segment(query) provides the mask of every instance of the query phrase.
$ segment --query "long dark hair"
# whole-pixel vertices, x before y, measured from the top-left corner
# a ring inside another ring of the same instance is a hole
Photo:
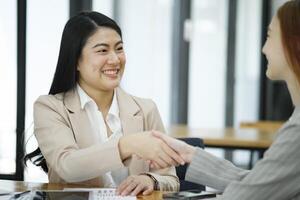
[[[80,57],[83,48],[88,38],[96,32],[99,27],[107,27],[112,29],[116,31],[122,39],[122,33],[120,28],[116,22],[108,17],[100,13],[96,12],[82,12],[77,15],[69,19],[64,28],[61,41],[59,54],[56,69],[49,93],[49,94],[54,95],[60,93],[66,92],[71,89],[74,88],[78,80],[77,63]],[[36,166],[40,166],[45,172],[48,172],[46,161],[39,148],[38,148],[24,157],[25,166],[27,161],[27,160],[31,160]]]
[[[287,2],[283,5],[281,6],[277,12],[277,16],[279,20],[281,32],[281,37],[283,46],[285,51],[284,52],[287,59],[293,72],[295,73],[298,83],[300,83],[300,0],[293,0]]]

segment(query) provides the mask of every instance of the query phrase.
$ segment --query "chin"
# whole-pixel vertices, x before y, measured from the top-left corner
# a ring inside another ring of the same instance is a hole
[[[267,70],[266,72],[266,76],[269,77],[267,78],[273,81],[279,81],[283,80],[283,78],[281,74],[275,73],[271,73],[271,72]]]
[[[105,88],[107,88],[107,90],[113,90],[119,86],[119,82],[117,83],[115,83],[107,84]]]
[[[267,70],[266,75],[266,77],[271,80],[273,80],[272,75],[271,77],[270,72],[269,74]]]
[[[271,74],[273,73],[270,73],[267,69],[266,74],[267,78],[271,80],[276,80],[276,78]]]

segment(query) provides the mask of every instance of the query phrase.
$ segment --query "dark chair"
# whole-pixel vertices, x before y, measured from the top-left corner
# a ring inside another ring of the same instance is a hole
[[[183,191],[195,189],[203,191],[205,190],[205,186],[194,183],[187,181],[185,181],[186,169],[187,171],[188,164],[184,164],[186,165],[176,167],[176,173],[179,178],[180,184],[180,191]],[[202,148],[204,148],[204,145],[202,139],[198,138],[179,138],[179,140],[181,140],[185,142],[190,145],[195,146]]]

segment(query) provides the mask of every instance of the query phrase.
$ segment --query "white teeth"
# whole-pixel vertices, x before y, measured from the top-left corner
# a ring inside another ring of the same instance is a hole
[[[103,73],[109,75],[114,75],[118,73],[118,69],[114,69],[112,70],[104,70]]]

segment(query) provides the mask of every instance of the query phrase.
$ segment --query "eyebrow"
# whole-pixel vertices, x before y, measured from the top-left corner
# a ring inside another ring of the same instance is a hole
[[[95,45],[91,48],[97,48],[95,47],[103,46],[108,47],[109,45],[105,43],[99,43]],[[121,41],[119,41],[114,45],[116,46],[120,44],[123,44],[123,41],[119,40]]]

